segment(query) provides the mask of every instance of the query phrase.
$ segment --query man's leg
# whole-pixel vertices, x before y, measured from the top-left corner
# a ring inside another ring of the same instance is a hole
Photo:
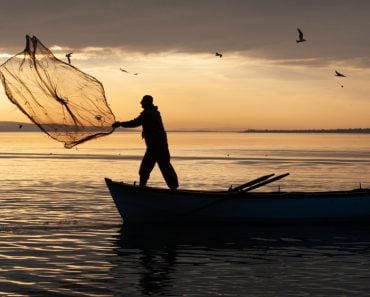
[[[170,164],[170,159],[162,159],[162,158],[158,160],[158,165],[164,178],[168,187],[173,190],[177,189],[179,185],[177,175],[171,163]]]
[[[150,174],[154,167],[156,162],[155,157],[151,152],[147,150],[142,160],[139,171],[140,179],[140,185],[141,187],[145,187],[150,176]]]

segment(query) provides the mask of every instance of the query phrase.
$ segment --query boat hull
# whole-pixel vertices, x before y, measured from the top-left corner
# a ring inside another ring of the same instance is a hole
[[[347,221],[370,220],[370,190],[366,189],[362,190],[322,192],[278,192],[234,193],[226,191],[219,192],[213,191],[193,191],[179,190],[175,191],[156,188],[142,188],[106,179],[107,185],[119,212],[124,222],[181,222],[186,223],[195,222],[289,222],[308,221],[312,222],[335,221]]]

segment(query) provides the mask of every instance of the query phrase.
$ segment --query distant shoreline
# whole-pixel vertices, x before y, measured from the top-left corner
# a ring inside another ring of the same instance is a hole
[[[241,133],[338,133],[365,134],[370,134],[370,128],[348,128],[346,129],[270,129],[272,130],[266,129],[250,129],[242,131]]]
[[[223,129],[219,130],[195,129],[191,130],[185,129],[167,129],[167,132],[171,133],[175,132],[182,133],[304,133],[329,133],[366,134],[370,134],[370,128],[341,128],[339,129],[257,129],[235,130],[225,130]],[[0,121],[0,132],[42,132],[38,126],[32,123],[16,122],[4,121]],[[142,129],[122,129],[121,131],[117,130],[117,132],[140,132]]]

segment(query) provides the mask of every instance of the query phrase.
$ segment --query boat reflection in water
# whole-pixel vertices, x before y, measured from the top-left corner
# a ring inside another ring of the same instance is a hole
[[[114,288],[120,288],[130,296],[162,295],[167,296],[213,296],[217,295],[234,296],[288,296],[342,294],[365,297],[370,287],[367,276],[370,259],[370,226],[362,224],[342,224],[294,224],[265,225],[257,224],[225,224],[173,226],[169,225],[124,224],[115,242],[115,254],[111,260],[113,266],[111,272],[117,284]]]

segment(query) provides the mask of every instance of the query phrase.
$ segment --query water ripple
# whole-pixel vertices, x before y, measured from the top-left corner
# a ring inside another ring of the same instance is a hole
[[[369,296],[370,225],[338,225],[330,226],[282,225],[272,226],[250,225],[175,226],[122,225],[121,219],[104,183],[104,177],[131,182],[136,182],[143,148],[126,145],[126,133],[111,135],[114,142],[102,145],[87,145],[80,149],[67,151],[53,146],[31,141],[26,146],[19,143],[19,138],[8,134],[0,151],[0,177],[2,184],[0,195],[0,296],[262,296]],[[206,189],[226,189],[232,184],[236,185],[266,174],[290,172],[290,176],[261,190],[315,190],[352,189],[359,186],[370,187],[370,153],[368,137],[332,136],[288,136],[283,140],[280,135],[210,134],[203,133],[190,144],[186,134],[174,135],[184,142],[173,146],[172,161],[179,175],[181,188]],[[150,178],[150,185],[166,186],[159,171],[156,167]],[[213,143],[203,144],[203,138],[211,138]],[[27,139],[32,139],[32,135],[27,133]]]

